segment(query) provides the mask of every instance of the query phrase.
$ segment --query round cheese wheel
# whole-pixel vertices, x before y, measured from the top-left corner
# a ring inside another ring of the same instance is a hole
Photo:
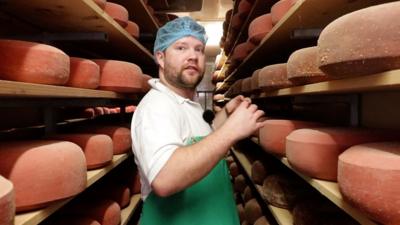
[[[273,25],[276,25],[285,15],[296,2],[298,0],[281,0],[277,2],[271,7],[271,13],[272,21]]]
[[[100,82],[100,69],[98,65],[94,62],[91,60],[80,58],[74,57],[70,57],[70,73],[68,82],[64,85],[74,87],[91,89],[95,89],[99,86]]]
[[[264,127],[260,128],[259,135],[259,140],[260,144],[264,151],[282,156],[286,155],[285,154],[286,148],[286,137],[293,131],[297,129],[312,127],[319,127],[323,125],[319,123],[303,121],[293,120],[275,119],[265,120]]]
[[[246,19],[249,13],[252,8],[253,5],[252,2],[250,2],[246,0],[242,0],[239,2],[238,9],[238,15],[244,20]]]
[[[104,10],[107,2],[107,0],[93,0],[100,8]]]
[[[114,19],[120,26],[125,27],[128,25],[129,17],[129,13],[127,9],[121,5],[114,3],[110,2],[106,2],[105,6],[104,11]]]
[[[243,222],[245,218],[244,209],[243,205],[242,204],[238,204],[237,207],[237,209],[239,217],[240,222]]]
[[[226,11],[225,16],[225,20],[229,25],[232,15],[233,9],[230,9]]]
[[[121,221],[121,209],[117,202],[109,199],[91,199],[84,202],[82,202],[78,205],[69,210],[74,214],[83,215],[94,219],[102,225],[119,225]]]
[[[263,162],[259,160],[257,160],[253,162],[251,169],[251,177],[254,183],[257,184],[262,185],[265,178],[266,178],[267,174],[266,167],[265,167]]]
[[[0,224],[5,225],[12,225],[14,224],[15,208],[15,196],[14,187],[12,183],[11,182],[0,175]]]
[[[335,77],[342,77],[372,74],[388,70],[396,69],[400,68],[400,45],[397,31],[400,30],[400,23],[394,23],[400,16],[400,2],[397,1],[392,3],[383,4],[362,9],[345,15],[337,19],[324,28],[320,35],[318,40],[319,56],[319,67],[330,76]]]
[[[321,179],[335,181],[337,180],[337,172],[338,158],[341,153],[351,146],[362,143],[389,140],[396,138],[397,137],[390,132],[374,130],[343,127],[338,127],[334,128],[324,128],[302,129],[294,131],[286,137],[286,155],[290,164],[297,170],[309,176]]]
[[[133,21],[129,21],[128,20],[127,25],[124,29],[132,36],[137,39],[139,38],[140,33],[140,29],[138,25],[134,22]]]
[[[265,216],[263,216],[259,218],[255,221],[254,225],[270,225],[269,221],[267,220]]]
[[[244,176],[243,175],[239,175],[234,178],[234,189],[237,193],[238,192],[242,193],[247,185],[246,186],[246,181]]]
[[[400,213],[399,209],[400,201],[400,142],[382,142],[380,143],[371,143],[353,146],[339,156],[338,177],[338,181],[340,190],[343,195],[344,199],[357,208],[364,212],[373,219],[383,224],[394,225],[399,223],[400,219]]]
[[[230,173],[233,178],[239,175],[239,169],[236,163],[234,162],[229,165],[229,169]]]
[[[70,70],[70,61],[68,56],[62,51],[52,46],[38,43],[24,41],[10,40],[0,40],[0,79],[33,83],[56,85],[63,85],[68,81]]]
[[[247,221],[251,224],[252,224],[259,218],[263,215],[262,212],[262,210],[256,199],[252,199],[245,203],[244,211],[246,220]]]
[[[231,28],[236,30],[240,30],[243,23],[243,21],[239,15],[240,14],[237,14],[233,15],[231,22]],[[236,37],[236,35],[233,35],[233,37]]]
[[[96,126],[94,127],[90,127],[89,131],[93,133],[100,134],[105,134],[111,137],[111,138],[113,142],[113,154],[115,155],[119,154],[123,154],[127,152],[131,149],[132,143],[130,132],[129,128],[118,126]]]
[[[151,87],[149,83],[148,83],[150,79],[151,79],[153,78],[149,75],[145,74],[143,74],[142,79],[142,88],[141,92],[144,93],[146,93],[151,90]]]
[[[258,78],[260,70],[261,69],[258,69],[254,71],[251,77],[251,88],[252,92],[258,92],[260,91],[259,80],[259,76]]]
[[[252,90],[252,81],[251,77],[246,77],[248,78],[244,78],[241,83],[242,87],[241,85],[241,93],[245,95],[247,95],[251,94]]]
[[[102,192],[100,196],[98,197],[105,196],[118,203],[121,209],[125,208],[130,205],[131,195],[130,190],[127,186],[119,184],[109,184],[111,185],[106,185],[106,188],[102,190]]]
[[[60,140],[69,141],[74,143],[81,147],[84,153],[86,160],[87,169],[94,169],[103,167],[111,162],[113,158],[113,142],[111,138],[107,135],[101,134],[77,133],[71,134],[59,134],[51,136],[51,139],[55,139]]]
[[[247,186],[244,191],[243,198],[243,199],[245,203],[252,199],[253,197],[253,195],[250,187],[248,186]]]
[[[296,51],[291,54],[287,62],[287,73],[288,79],[296,85],[300,85],[325,81],[330,79],[327,75],[319,69],[318,64],[318,47],[307,47],[309,48],[304,48]]]
[[[1,147],[0,156],[1,161],[0,166],[0,174],[2,174],[14,184],[16,200],[16,208],[17,212],[27,211],[44,207],[55,201],[67,198],[76,195],[85,189],[86,185],[86,164],[85,157],[80,147],[72,142],[45,140],[33,140],[31,141],[19,141],[3,142]]]
[[[128,181],[128,186],[130,190],[131,195],[137,194],[141,193],[141,186],[140,175],[138,171],[136,170],[134,170],[132,174],[131,172],[131,175],[127,177]]]
[[[52,221],[47,224],[51,225],[102,225],[97,221],[89,217],[80,215],[63,215],[51,220]]]
[[[283,64],[276,64],[267,66],[263,68],[259,71],[258,80],[259,78],[259,88],[265,91],[270,91],[293,86],[293,84],[288,80],[287,75],[287,67],[286,63],[281,63]]]
[[[230,165],[231,164],[234,162],[234,158],[232,156],[228,156],[225,158],[229,168]]]
[[[238,63],[242,62],[254,49],[256,46],[250,42],[244,42],[242,43],[237,45],[235,48],[231,57],[231,61],[235,61]],[[246,0],[242,0],[244,1]]]
[[[141,68],[136,65],[132,63],[122,61],[110,60],[106,60],[96,59],[95,61],[100,67],[100,82],[99,89],[127,93],[138,92],[142,91],[143,79]]]
[[[248,40],[256,45],[258,45],[267,34],[271,31],[273,27],[271,14],[268,13],[263,15],[256,18],[249,24],[248,33]]]

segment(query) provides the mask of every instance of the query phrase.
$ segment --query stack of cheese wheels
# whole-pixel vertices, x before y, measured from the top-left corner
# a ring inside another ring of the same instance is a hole
[[[149,75],[145,74],[143,74],[142,81],[142,93],[146,93],[151,90],[151,87],[149,83],[148,83],[150,79],[151,79],[153,78]]]
[[[258,45],[267,34],[271,31],[273,27],[271,14],[268,13],[258,17],[253,20],[250,24],[248,30],[248,40],[256,45]]]
[[[319,82],[329,80],[329,77],[323,72],[319,69],[318,64],[318,47],[307,47],[309,48],[304,48],[296,51],[291,54],[287,62],[287,73],[288,79],[292,82],[297,85],[301,85],[306,84]]]
[[[270,91],[293,86],[293,84],[288,80],[287,73],[287,67],[286,63],[281,63],[283,64],[276,64],[267,66],[261,69],[258,76],[259,82],[258,80],[259,86],[259,88],[265,91]]]
[[[113,142],[111,138],[107,135],[101,134],[79,133],[73,133],[69,134],[60,134],[51,136],[51,139],[63,140],[72,142],[76,144],[81,147],[85,155],[87,167],[87,169],[94,169],[102,167],[110,163],[113,157]]]
[[[105,7],[104,9],[106,13],[114,19],[120,26],[125,27],[128,25],[129,17],[129,13],[127,9],[121,5],[114,3],[110,2],[106,2]]]
[[[260,91],[259,80],[258,76],[259,76],[260,69],[258,69],[254,71],[251,77],[251,89],[253,93],[258,93]]]
[[[140,33],[140,29],[138,25],[134,22],[133,21],[129,21],[128,20],[127,25],[124,29],[133,37],[137,39],[139,38]]]
[[[324,28],[318,40],[319,56],[319,62],[320,68],[330,76],[337,77],[344,77],[358,75],[365,75],[400,68],[400,42],[397,31],[400,30],[400,23],[394,23],[400,16],[400,2],[397,1],[392,3],[383,4],[362,9],[348,14],[337,19]]]
[[[73,196],[84,190],[86,186],[86,164],[85,157],[80,147],[72,142],[44,140],[34,140],[30,141],[20,141],[4,142],[1,146],[0,157],[1,161],[0,166],[0,174],[2,174],[14,184],[16,200],[16,208],[17,212],[26,211],[44,207],[53,202]]]
[[[142,91],[143,77],[140,67],[132,63],[122,61],[110,60],[106,60],[96,59],[95,61],[100,67],[100,82],[99,89],[127,93],[133,93]]]
[[[0,79],[33,83],[56,85],[63,85],[69,80],[70,66],[70,61],[68,56],[62,51],[54,47],[48,45],[37,43],[24,41],[10,40],[0,40]]]
[[[248,223],[253,224],[257,219],[263,215],[262,212],[261,206],[259,204],[256,199],[254,199],[254,198],[245,203],[244,212],[246,220]]]
[[[271,7],[271,13],[272,21],[273,25],[276,25],[285,15],[296,2],[298,0],[281,0],[277,2]]]
[[[5,225],[12,225],[14,220],[15,210],[15,196],[14,187],[12,183],[8,180],[1,176],[0,177],[0,224]]]
[[[99,86],[100,82],[100,68],[96,63],[91,60],[80,58],[74,57],[70,57],[70,74],[68,82],[64,85],[69,86],[83,88],[91,89],[95,89]]]
[[[399,224],[400,218],[400,213],[399,209],[400,201],[400,142],[382,142],[380,143],[371,143],[354,146],[350,148],[340,155],[339,159],[338,174],[338,179],[339,187],[344,198],[346,200],[354,206],[364,212],[373,219],[383,224],[394,225]]]
[[[45,224],[54,225],[101,225],[98,221],[92,218],[86,216],[78,215],[64,215],[60,216],[51,220],[51,221],[47,223]]]
[[[88,217],[96,220],[102,225],[119,225],[121,221],[121,209],[117,202],[109,199],[89,198],[82,201],[72,207],[68,209],[68,213],[73,214],[74,218],[76,215]]]
[[[337,168],[339,155],[348,148],[354,145],[369,142],[391,140],[397,137],[391,132],[387,132],[383,131],[357,128],[336,127],[334,128],[324,128],[302,129],[294,131],[286,138],[286,155],[290,164],[297,170],[309,176],[321,179],[335,181],[337,180]]]
[[[278,155],[283,156],[285,155],[286,147],[286,137],[293,131],[297,129],[314,127],[318,127],[322,126],[322,124],[314,122],[301,121],[295,120],[273,119],[268,119],[270,120],[266,120],[264,126],[260,128],[259,135],[259,140],[260,144],[264,151]]]
[[[93,0],[100,8],[104,10],[106,6],[107,0]]]
[[[94,126],[86,129],[92,133],[101,134],[105,134],[111,137],[111,138],[113,142],[113,154],[115,155],[119,154],[123,154],[129,151],[132,145],[131,134],[130,130],[128,128],[121,126]]]

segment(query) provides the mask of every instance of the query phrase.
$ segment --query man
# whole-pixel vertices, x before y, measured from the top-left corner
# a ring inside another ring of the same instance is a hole
[[[215,117],[220,123],[214,123],[215,131],[202,119],[203,108],[194,100],[196,87],[202,79],[205,66],[205,48],[206,38],[204,28],[189,17],[182,17],[169,22],[158,30],[154,48],[154,54],[159,67],[159,79],[153,79],[149,81],[152,88],[141,101],[136,110],[132,119],[132,134],[133,150],[141,179],[144,204],[140,221],[140,225],[184,225],[191,224],[206,225],[210,224],[221,225],[238,225],[239,221],[233,197],[233,193],[226,162],[222,160],[232,145],[237,141],[248,136],[264,124],[256,121],[265,113],[241,96],[235,98],[227,104],[227,110]],[[228,118],[227,111],[232,112]]]

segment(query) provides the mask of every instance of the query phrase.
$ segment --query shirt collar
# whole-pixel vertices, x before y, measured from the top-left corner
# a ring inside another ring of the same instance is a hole
[[[148,82],[153,89],[157,90],[166,94],[174,99],[177,103],[182,104],[186,102],[194,104],[198,104],[199,103],[195,102],[188,98],[185,98],[179,95],[173,91],[163,84],[159,81],[161,80],[153,78],[155,79],[150,79]]]

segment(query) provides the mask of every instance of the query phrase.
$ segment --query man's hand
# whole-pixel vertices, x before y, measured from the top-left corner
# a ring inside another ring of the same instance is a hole
[[[251,99],[243,96],[241,95],[239,95],[229,101],[225,106],[225,110],[228,115],[232,113],[240,104],[241,102],[246,101],[250,103],[251,103]]]

